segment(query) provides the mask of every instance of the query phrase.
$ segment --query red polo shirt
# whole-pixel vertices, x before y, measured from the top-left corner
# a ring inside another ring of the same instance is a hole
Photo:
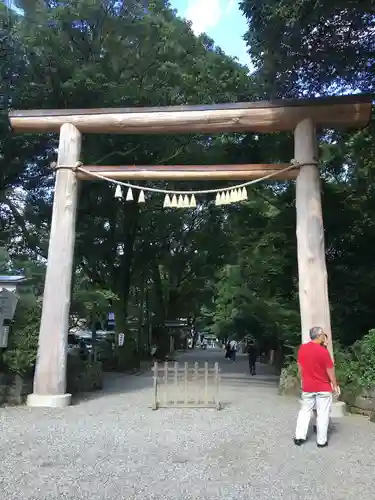
[[[331,383],[327,373],[327,369],[333,368],[333,361],[327,349],[319,344],[314,342],[309,342],[300,346],[298,353],[298,362],[302,371],[302,390],[305,392],[332,392]]]

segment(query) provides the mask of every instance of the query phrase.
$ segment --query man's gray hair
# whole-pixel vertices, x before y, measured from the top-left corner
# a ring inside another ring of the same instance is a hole
[[[313,340],[314,340],[321,335],[324,334],[323,329],[320,327],[312,327],[310,330],[309,335],[310,333],[310,339]]]

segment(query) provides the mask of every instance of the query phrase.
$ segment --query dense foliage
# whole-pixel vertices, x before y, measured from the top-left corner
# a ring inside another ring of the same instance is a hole
[[[373,91],[375,83],[375,73],[374,0],[358,2],[337,0],[332,2],[304,0],[293,1],[287,0],[243,0],[239,3],[248,21],[249,28],[246,37],[256,70],[254,76],[257,86],[266,98],[283,97],[310,97],[320,94],[363,92]],[[375,125],[373,113],[372,123],[366,129],[353,133],[330,133],[321,138],[321,152],[323,184],[323,202],[329,287],[334,335],[345,345],[352,343],[374,326],[374,315],[370,297],[374,293],[373,252],[375,241],[374,225],[375,205],[374,176],[375,154]],[[284,291],[292,292],[291,281],[284,281]],[[292,236],[287,244],[282,247],[287,253],[293,244]],[[290,221],[284,206],[282,219]],[[288,221],[282,226],[281,221],[279,227],[290,228]]]
[[[371,93],[374,89],[374,78],[375,22],[374,18],[375,4],[374,0],[335,0],[328,2],[321,0],[241,0],[240,5],[249,22],[249,28],[246,37],[251,55],[256,66],[263,87],[270,96],[288,96],[311,95],[315,93],[352,92],[356,90]]]

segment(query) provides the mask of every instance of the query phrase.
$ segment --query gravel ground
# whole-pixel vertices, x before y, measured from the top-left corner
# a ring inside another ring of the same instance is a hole
[[[296,448],[292,440],[298,403],[277,395],[275,379],[267,367],[259,368],[260,376],[248,377],[246,360],[241,358],[234,364],[224,360],[221,351],[206,351],[183,356],[182,360],[219,360],[223,369],[222,396],[227,403],[222,411],[209,410],[163,409],[153,412],[148,407],[151,403],[151,380],[149,376],[129,377],[109,377],[105,391],[64,410],[29,409],[25,407],[0,409],[0,500],[53,500],[57,499],[92,500],[188,500],[193,499],[284,500],[350,500],[375,497],[373,477],[375,458],[375,426],[363,417],[350,416],[336,423],[328,449],[317,449],[313,437],[304,447]]]

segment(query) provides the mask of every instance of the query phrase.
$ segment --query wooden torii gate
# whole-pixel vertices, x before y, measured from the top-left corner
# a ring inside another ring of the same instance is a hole
[[[241,103],[204,106],[186,106],[155,108],[132,108],[114,109],[10,111],[10,122],[14,132],[41,133],[60,132],[55,189],[37,362],[33,393],[28,398],[28,406],[64,407],[70,404],[71,396],[66,391],[67,339],[75,233],[78,179],[88,179],[88,175],[75,171],[81,149],[81,134],[86,133],[177,133],[198,132],[202,133],[247,132],[265,133],[294,130],[295,144],[295,160],[301,167],[281,173],[286,164],[263,165],[179,166],[137,167],[84,166],[86,170],[112,178],[128,180],[147,179],[221,179],[242,180],[255,179],[273,173],[275,179],[296,179],[296,197],[299,289],[302,341],[307,341],[311,326],[321,326],[328,334],[332,351],[331,330],[319,172],[318,166],[316,129],[338,129],[359,128],[367,125],[371,117],[372,96],[367,95],[354,95],[306,100],[284,100],[269,102]]]

